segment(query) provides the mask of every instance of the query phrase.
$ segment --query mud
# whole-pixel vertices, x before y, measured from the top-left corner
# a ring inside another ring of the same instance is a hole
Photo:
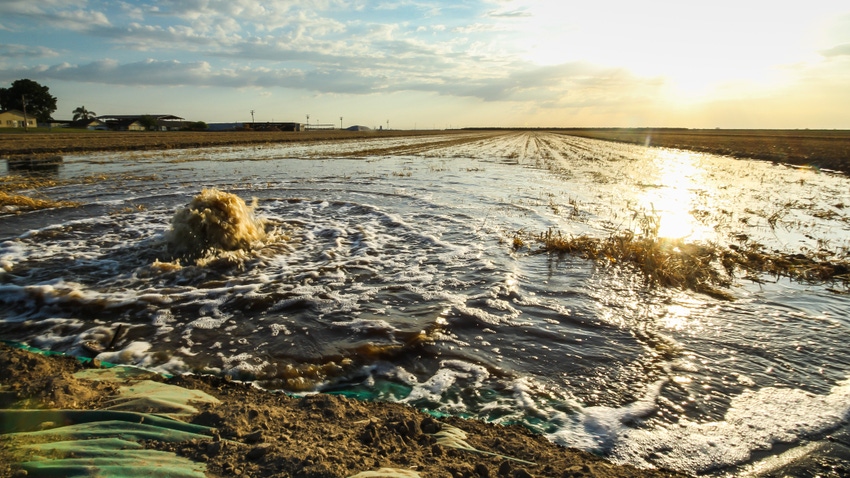
[[[144,446],[169,451],[207,464],[207,476],[322,477],[348,477],[371,471],[404,470],[408,475],[379,474],[370,476],[471,477],[675,477],[684,475],[614,465],[588,453],[560,447],[518,426],[500,426],[452,417],[436,418],[401,404],[365,402],[339,396],[320,394],[300,397],[267,392],[242,383],[207,376],[182,376],[169,379],[154,375],[156,380],[206,392],[221,400],[220,404],[197,404],[200,412],[188,420],[193,423],[217,428],[218,434],[208,440],[173,443],[147,442]],[[114,395],[120,383],[101,383],[75,378],[72,374],[86,366],[72,358],[61,356],[47,357],[0,345],[0,399],[4,408],[95,409]],[[0,437],[0,476],[22,476],[14,464],[4,437]],[[475,450],[456,448],[459,443]],[[450,431],[449,439],[439,434]]]

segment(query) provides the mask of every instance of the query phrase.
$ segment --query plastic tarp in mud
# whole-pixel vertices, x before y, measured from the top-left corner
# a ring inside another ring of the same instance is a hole
[[[0,432],[12,452],[13,460],[30,476],[60,477],[95,476],[148,477],[205,477],[205,465],[180,457],[173,453],[148,449],[142,443],[146,441],[179,442],[195,439],[211,439],[214,429],[182,422],[173,417],[194,414],[197,410],[190,404],[196,402],[217,402],[215,398],[207,394],[140,378],[150,373],[127,367],[113,367],[105,369],[85,369],[74,375],[79,378],[120,382],[118,396],[103,409],[90,410],[20,409],[0,409]]]

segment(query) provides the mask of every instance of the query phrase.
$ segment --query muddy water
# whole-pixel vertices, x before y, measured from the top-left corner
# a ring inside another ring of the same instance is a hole
[[[578,257],[537,254],[528,234],[550,230],[600,237],[645,226],[647,216],[658,221],[660,235],[722,246],[760,243],[765,249],[846,258],[850,247],[850,183],[845,176],[688,152],[619,145],[552,134],[470,134],[317,144],[70,156],[55,174],[64,179],[97,178],[41,192],[52,199],[82,202],[82,208],[0,215],[0,337],[36,346],[167,371],[223,374],[296,393],[317,390],[407,402],[419,407],[495,420],[523,422],[556,442],[601,453],[619,462],[723,474],[767,449],[823,435],[842,423],[850,411],[850,327],[847,289],[839,284],[804,284],[767,277],[735,277],[729,302],[688,291],[650,287],[627,267],[603,266]],[[240,242],[212,241],[196,226],[211,208],[200,203],[205,188],[220,190],[230,208],[211,222],[256,234]],[[514,237],[526,237],[526,246],[515,249]]]

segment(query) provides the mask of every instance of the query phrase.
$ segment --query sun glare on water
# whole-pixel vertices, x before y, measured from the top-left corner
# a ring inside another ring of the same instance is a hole
[[[695,208],[707,195],[703,169],[698,164],[698,156],[691,153],[660,151],[654,162],[657,168],[639,181],[639,186],[644,190],[638,199],[641,210],[658,218],[658,238],[698,240],[706,239],[710,233],[709,229],[695,218],[692,212]]]

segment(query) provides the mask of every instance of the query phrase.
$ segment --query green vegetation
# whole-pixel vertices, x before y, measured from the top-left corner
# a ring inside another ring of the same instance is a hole
[[[0,88],[0,109],[6,110],[13,109],[26,112],[28,116],[37,118],[38,122],[45,122],[49,120],[52,114],[57,108],[57,98],[49,94],[49,88],[29,79],[21,79],[13,82],[10,88]]]
[[[191,122],[188,126],[186,126],[185,130],[192,131],[206,131],[208,128],[208,124],[202,121]]]
[[[95,112],[87,110],[84,106],[80,106],[73,110],[73,121],[92,119],[97,116]]]
[[[139,120],[139,122],[147,131],[156,130],[157,126],[157,121],[153,116],[147,115],[143,115]]]

